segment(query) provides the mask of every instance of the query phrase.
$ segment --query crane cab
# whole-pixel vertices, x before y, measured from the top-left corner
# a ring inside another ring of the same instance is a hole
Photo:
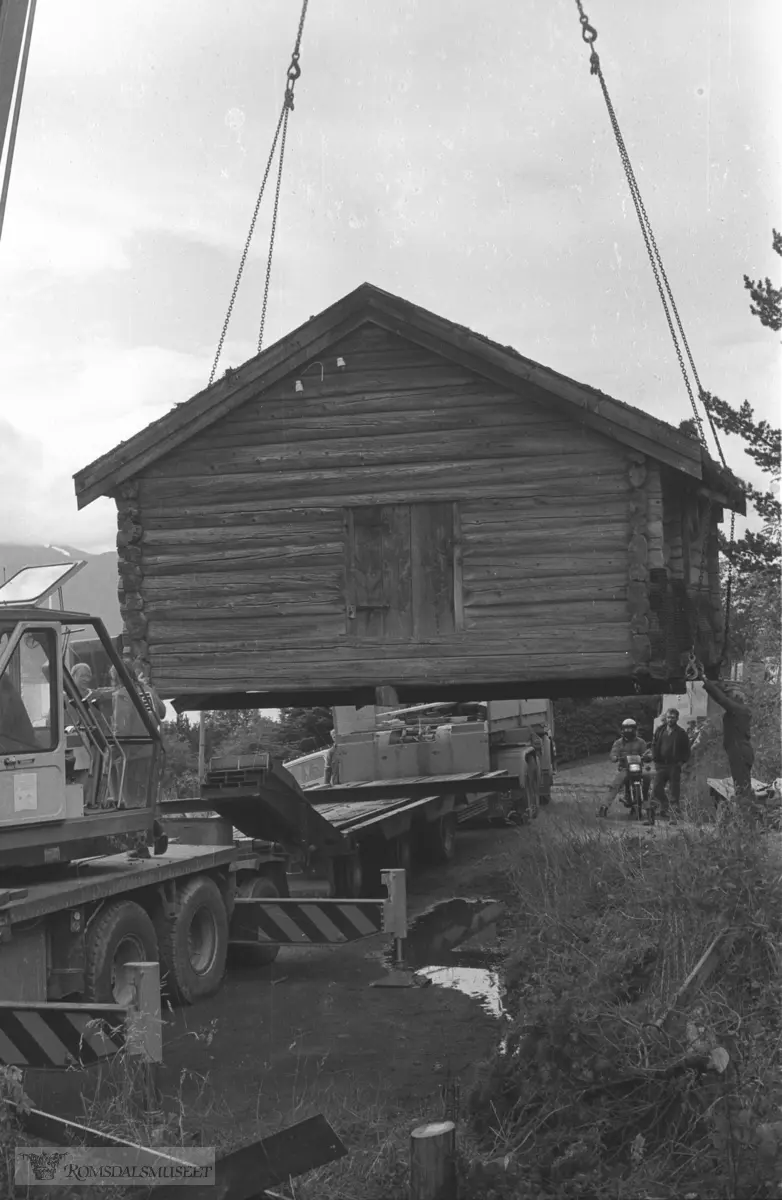
[[[0,587],[0,869],[57,863],[122,850],[135,843],[149,840],[154,821],[162,749],[158,729],[101,621],[88,615],[44,607],[47,600],[84,565],[78,562],[23,568]],[[96,680],[89,666],[78,662],[78,644],[73,642],[73,630],[94,632],[101,655],[103,680]]]

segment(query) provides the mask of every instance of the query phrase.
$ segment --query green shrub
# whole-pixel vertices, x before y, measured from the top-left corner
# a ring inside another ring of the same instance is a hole
[[[782,931],[782,889],[773,841],[734,823],[682,829],[657,836],[607,833],[590,820],[558,814],[556,829],[527,831],[536,843],[514,879],[519,927],[515,954],[508,971],[511,1029],[505,1048],[493,1057],[471,1099],[473,1119],[487,1154],[501,1155],[535,1185],[537,1197],[672,1198],[694,1193],[701,1199],[771,1196],[782,1150],[779,1102],[780,975],[778,948]],[[677,1003],[663,1032],[655,1023],[668,1014],[678,990],[703,954],[724,929],[734,930],[732,952],[695,996]]]
[[[637,720],[640,735],[647,740],[652,738],[654,720],[659,710],[661,697],[657,696],[607,697],[586,700],[565,699],[554,702],[555,735],[558,759],[562,763],[593,755],[607,754],[619,734],[622,721],[629,718]]]

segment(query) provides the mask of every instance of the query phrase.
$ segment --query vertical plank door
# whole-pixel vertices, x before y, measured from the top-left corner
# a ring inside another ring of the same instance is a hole
[[[458,513],[453,502],[424,504],[372,506],[351,509],[346,511],[346,588],[347,632],[360,641],[427,641],[452,634],[462,624],[457,618],[461,611],[461,586],[457,542]]]

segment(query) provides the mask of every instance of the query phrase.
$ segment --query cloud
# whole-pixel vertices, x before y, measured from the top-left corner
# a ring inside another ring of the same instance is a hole
[[[123,237],[108,229],[102,229],[95,224],[76,219],[67,219],[41,205],[33,204],[17,217],[12,226],[12,237],[4,243],[0,259],[0,268],[5,276],[22,275],[39,271],[65,276],[87,276],[108,270],[128,270],[130,263]]]
[[[97,501],[82,512],[77,512],[72,475],[110,449],[204,387],[209,365],[206,356],[182,353],[156,346],[125,348],[107,341],[81,347],[69,373],[57,370],[30,375],[24,368],[24,355],[17,352],[7,376],[8,392],[16,397],[13,425],[7,418],[0,423],[0,507],[3,512],[5,541],[64,543],[90,550],[103,550],[113,546],[116,517],[110,501]],[[246,354],[246,349],[229,344],[227,353]],[[48,432],[56,426],[56,438]]]

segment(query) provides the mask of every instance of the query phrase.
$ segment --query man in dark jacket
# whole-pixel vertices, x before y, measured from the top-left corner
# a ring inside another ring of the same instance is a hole
[[[723,744],[727,755],[735,789],[736,800],[747,801],[752,799],[752,769],[754,761],[754,751],[751,741],[751,729],[752,713],[747,701],[746,690],[737,682],[704,679],[703,684],[705,692],[723,708]]]
[[[675,811],[679,810],[681,770],[690,757],[690,741],[686,731],[678,724],[679,714],[677,709],[671,708],[666,711],[663,721],[656,730],[653,741],[653,759],[655,774],[653,793],[653,803],[662,817],[670,815],[669,801],[666,792],[666,784],[670,789],[670,797]]]

